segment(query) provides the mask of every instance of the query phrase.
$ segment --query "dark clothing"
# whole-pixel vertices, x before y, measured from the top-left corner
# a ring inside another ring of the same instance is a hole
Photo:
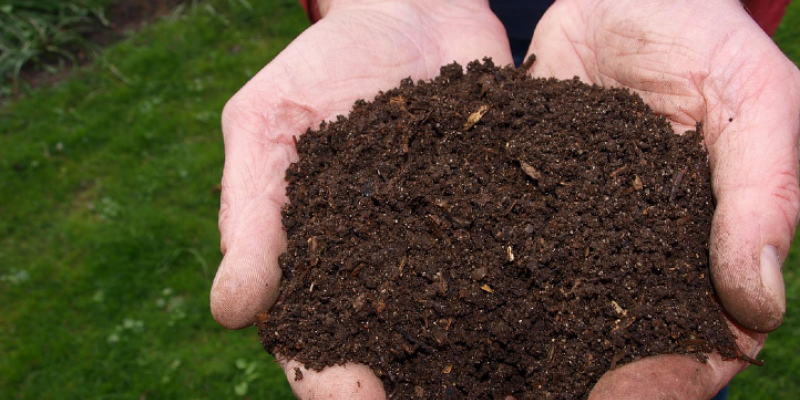
[[[530,1],[508,0],[490,0],[490,8],[501,21],[504,25],[508,36],[515,65],[519,66],[523,62],[529,46],[536,25],[546,11],[554,2],[549,0],[536,0]]]

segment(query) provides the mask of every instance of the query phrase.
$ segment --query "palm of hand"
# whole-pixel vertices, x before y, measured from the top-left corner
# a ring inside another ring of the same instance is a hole
[[[800,126],[800,74],[736,2],[722,0],[709,2],[647,1],[566,1],[556,2],[537,28],[530,50],[540,58],[531,70],[534,75],[567,78],[574,76],[602,86],[627,87],[637,92],[658,113],[667,116],[678,133],[694,127],[695,121],[703,121],[703,136],[709,155],[717,204],[711,238],[712,279],[727,312],[742,352],[754,358],[767,336],[763,334],[779,326],[785,307],[783,281],[778,269],[788,250],[797,223],[800,194],[798,187],[798,130]],[[659,356],[631,364],[606,375],[596,386],[592,398],[646,397],[651,398],[710,398],[746,365],[740,362],[724,362],[715,356],[705,365],[681,356]],[[771,256],[777,265],[763,267]],[[674,382],[694,383],[675,387]]]

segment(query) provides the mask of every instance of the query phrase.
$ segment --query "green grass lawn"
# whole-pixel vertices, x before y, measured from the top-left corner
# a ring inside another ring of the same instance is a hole
[[[293,399],[279,368],[258,344],[254,329],[228,331],[215,324],[209,312],[208,293],[220,256],[216,221],[223,156],[219,117],[225,101],[308,25],[296,0],[209,0],[178,11],[107,50],[97,64],[52,87],[34,91],[29,98],[0,106],[0,399]],[[771,336],[762,354],[766,367],[749,369],[734,380],[731,399],[795,399],[800,391],[800,243],[796,243],[785,268],[789,306],[784,325]],[[800,61],[800,2],[795,2],[775,39],[795,62]]]
[[[238,0],[203,2],[150,27],[105,52],[101,63],[52,88],[35,91],[29,99],[0,107],[0,399],[221,399],[234,398],[293,399],[280,369],[260,347],[254,330],[228,331],[216,324],[209,311],[208,293],[220,256],[216,220],[223,155],[219,116],[227,99],[308,25],[296,0],[251,1],[253,11]]]

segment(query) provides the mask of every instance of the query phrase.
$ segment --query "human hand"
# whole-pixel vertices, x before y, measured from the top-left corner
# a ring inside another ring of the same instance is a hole
[[[440,66],[456,61],[463,63],[490,55],[499,66],[512,62],[504,28],[490,11],[486,0],[409,1],[397,0],[331,0],[318,2],[324,18],[303,33],[238,92],[226,105],[222,118],[225,147],[225,160],[219,221],[223,259],[211,289],[211,310],[216,320],[227,328],[242,328],[253,324],[257,314],[272,305],[277,297],[281,274],[277,257],[285,250],[286,242],[281,219],[281,210],[286,202],[284,174],[290,163],[297,160],[294,138],[323,121],[348,112],[355,100],[362,98],[371,99],[378,91],[392,88],[403,78],[430,79],[439,74]],[[303,370],[303,380],[295,380],[295,368],[302,368],[295,361],[281,361],[298,398],[376,399],[386,397],[381,383],[367,367],[354,364],[329,368],[319,373]]]
[[[716,207],[710,242],[711,272],[715,288],[729,316],[731,327],[745,356],[756,357],[768,332],[780,326],[786,305],[781,266],[786,257],[798,220],[800,193],[798,186],[798,133],[800,129],[800,73],[748,15],[737,0],[686,1],[682,0],[560,0],[554,4],[537,26],[530,49],[538,57],[531,70],[534,75],[566,79],[576,76],[588,83],[633,89],[658,113],[666,116],[678,133],[694,127],[696,121],[702,121],[704,141],[709,153]],[[606,374],[595,387],[590,399],[709,399],[747,365],[740,361],[724,361],[714,354],[705,365],[687,356],[665,355],[634,362]]]

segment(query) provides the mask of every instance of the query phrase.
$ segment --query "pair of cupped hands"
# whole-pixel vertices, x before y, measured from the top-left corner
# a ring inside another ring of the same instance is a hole
[[[800,129],[800,73],[735,0],[558,0],[536,27],[529,52],[538,56],[529,73],[538,77],[573,78],[607,87],[627,87],[638,93],[656,112],[666,116],[678,133],[695,127],[696,121],[702,121],[704,142],[708,150],[716,205],[710,242],[711,276],[743,354],[755,358],[770,331],[780,326],[786,306],[782,267],[797,225],[800,202],[798,183],[798,136]],[[218,322],[229,329],[252,326],[256,315],[274,303],[282,277],[277,260],[287,245],[281,223],[281,210],[286,202],[284,174],[287,166],[298,158],[293,138],[323,121],[348,112],[356,99],[371,99],[377,92],[397,86],[402,78],[431,80],[442,65],[491,57],[498,66],[513,62],[504,29],[484,0],[322,0],[317,3],[323,18],[304,32],[228,101],[222,116],[225,147],[225,160],[219,221],[223,258],[211,290],[211,311]],[[662,355],[642,359],[606,373],[591,392],[590,399],[710,399],[748,364],[711,355],[706,364],[682,355]],[[384,399],[386,395],[380,380],[364,365],[350,364],[328,368],[320,372],[307,371],[297,362],[285,360],[280,363],[291,378],[297,368],[302,368],[304,380],[288,379],[299,399]]]

